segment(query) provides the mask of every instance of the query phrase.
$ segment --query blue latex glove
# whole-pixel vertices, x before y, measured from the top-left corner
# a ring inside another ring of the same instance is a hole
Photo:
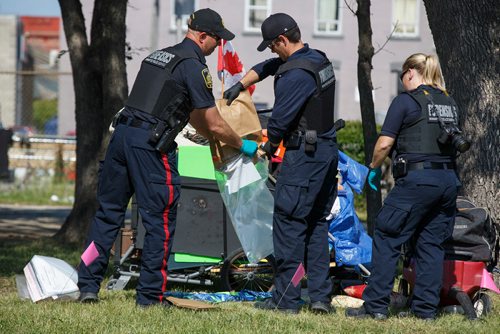
[[[369,173],[367,177],[368,183],[371,188],[375,191],[378,191],[378,185],[380,184],[381,176],[381,169],[379,166],[378,168],[372,169],[370,167]]]
[[[240,148],[240,152],[250,157],[252,157],[254,156],[256,152],[258,147],[257,142],[249,140],[243,139],[242,141],[242,145]]]

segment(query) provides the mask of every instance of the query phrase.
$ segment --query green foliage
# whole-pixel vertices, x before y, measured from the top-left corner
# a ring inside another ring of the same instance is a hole
[[[48,99],[41,99],[33,101],[33,121],[35,126],[39,132],[43,132],[45,124],[48,120],[57,115],[57,110],[58,100],[56,99],[46,100]]]
[[[365,159],[364,146],[362,125],[361,121],[346,121],[346,124],[344,128],[338,132],[337,136],[337,140],[339,145],[339,149],[352,158],[361,164],[365,164],[364,159]]]

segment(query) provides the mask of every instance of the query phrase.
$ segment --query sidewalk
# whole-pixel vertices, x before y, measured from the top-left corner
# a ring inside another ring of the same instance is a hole
[[[42,237],[49,237],[55,234],[60,228],[71,211],[71,206],[37,206],[0,204],[0,240],[11,239],[36,239]]]

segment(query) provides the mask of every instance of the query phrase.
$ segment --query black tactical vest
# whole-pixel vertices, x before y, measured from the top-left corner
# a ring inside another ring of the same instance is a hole
[[[170,47],[161,50],[157,50],[144,59],[126,104],[128,106],[153,115],[163,120],[168,120],[170,116],[176,115],[176,118],[188,118],[192,108],[191,103],[186,89],[176,82],[173,78],[172,73],[176,66],[182,61],[189,58],[198,58],[194,51],[181,49],[174,47]]]
[[[446,123],[453,123],[458,125],[458,110],[455,101],[445,93],[426,90],[425,88],[420,87],[415,90],[407,93],[420,105],[421,110],[421,114],[420,118],[402,129],[397,139],[396,148],[398,154],[408,153],[429,154],[433,154],[449,156],[455,157],[455,150],[453,146],[450,142],[443,144],[439,143],[437,139],[442,131],[436,112],[439,112],[442,120]],[[434,107],[431,101],[431,97],[434,103]]]
[[[323,52],[316,50],[325,56],[325,61],[319,64],[303,58],[296,59],[288,61],[281,65],[275,75],[275,79],[281,74],[292,69],[299,68],[307,71],[313,74],[316,80],[317,90],[302,107],[299,113],[300,117],[297,121],[296,129],[303,131],[308,130],[317,130],[318,136],[330,130],[334,125],[335,78],[334,70],[332,63],[328,60]]]

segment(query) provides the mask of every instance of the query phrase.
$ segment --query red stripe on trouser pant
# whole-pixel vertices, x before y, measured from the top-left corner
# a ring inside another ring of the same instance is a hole
[[[163,278],[162,288],[161,289],[162,293],[159,297],[160,303],[163,299],[163,294],[166,290],[167,278],[167,264],[168,250],[170,235],[168,227],[169,227],[169,222],[168,217],[173,200],[174,196],[174,188],[170,181],[172,177],[169,162],[166,154],[162,154],[163,163],[165,167],[166,173],[166,184],[169,190],[168,193],[168,202],[165,209],[163,213],[163,226],[165,234],[165,239],[163,247],[164,251],[161,269],[161,274]]]

